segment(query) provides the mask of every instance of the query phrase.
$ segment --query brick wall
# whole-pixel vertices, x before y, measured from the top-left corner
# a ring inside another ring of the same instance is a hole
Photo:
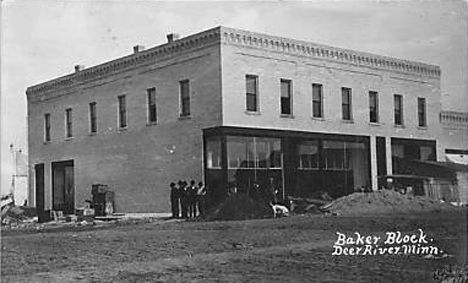
[[[438,115],[441,106],[440,79],[432,76],[424,76],[336,62],[277,51],[237,44],[226,44],[222,46],[223,94],[223,125],[270,128],[317,132],[325,132],[373,136],[400,137],[423,139],[437,139],[440,133],[439,119]],[[258,75],[259,85],[259,113],[253,114],[246,113],[245,90],[245,74]],[[292,79],[293,89],[293,118],[280,117],[280,79]],[[323,119],[312,119],[312,83],[323,84],[323,111],[324,115]],[[341,87],[352,88],[352,123],[341,120]],[[377,91],[379,95],[379,124],[369,124],[369,91]],[[403,99],[404,127],[394,127],[393,94],[401,94]],[[418,127],[417,97],[426,97],[427,113],[427,127]],[[443,158],[443,151],[439,144],[438,149],[438,159]]]
[[[447,111],[442,111],[440,114],[440,121],[442,129],[441,142],[445,149],[453,149],[468,150],[468,113]]]
[[[95,183],[108,184],[116,194],[116,210],[122,212],[158,212],[169,211],[169,182],[184,179],[201,181],[203,176],[202,147],[202,128],[221,125],[221,106],[219,47],[213,46],[154,62],[148,65],[121,72],[72,87],[46,94],[38,94],[30,95],[28,103],[30,167],[30,187],[34,188],[34,164],[45,163],[45,182],[46,208],[51,208],[51,162],[73,159],[75,171],[75,207],[84,205],[84,200],[90,198],[91,185]],[[179,119],[179,80],[190,79],[191,115],[190,119]],[[147,98],[146,89],[156,86],[157,124],[147,124]],[[122,130],[117,129],[117,99],[118,95],[126,95],[128,129]],[[98,134],[89,135],[89,105],[92,101],[97,103]],[[73,108],[73,139],[65,140],[65,108]],[[51,143],[43,143],[44,113],[51,113]],[[30,196],[34,199],[34,191]]]
[[[463,203],[463,204],[467,204],[468,202],[468,172],[464,172],[458,171],[457,174],[457,186],[459,194],[459,201]]]

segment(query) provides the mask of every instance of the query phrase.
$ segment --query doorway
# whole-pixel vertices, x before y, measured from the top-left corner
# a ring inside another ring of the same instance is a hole
[[[44,164],[42,163],[40,164],[36,164],[35,167],[35,201],[36,209],[39,211],[44,211],[45,205],[44,184]]]
[[[378,136],[377,138],[376,136],[376,147],[377,167],[377,175],[379,176],[383,176],[387,174],[386,159],[386,144],[385,137]]]
[[[72,214],[75,212],[74,197],[74,163],[73,159],[68,161],[54,162],[52,164],[52,178],[53,182],[52,186],[53,204],[52,203],[53,210],[61,211],[65,214]]]

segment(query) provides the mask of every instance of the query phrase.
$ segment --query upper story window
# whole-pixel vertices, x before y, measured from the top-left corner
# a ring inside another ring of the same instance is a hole
[[[342,87],[342,119],[345,120],[352,120],[352,93],[351,88]]]
[[[123,128],[127,127],[126,103],[126,99],[125,95],[121,95],[119,96],[118,97],[118,126],[119,128]]]
[[[290,80],[281,79],[281,102],[280,100],[281,106],[281,114],[286,115],[292,115],[292,81]]]
[[[322,118],[323,116],[323,98],[322,85],[320,84],[313,84],[312,87],[312,113],[313,117],[318,118]]]
[[[396,94],[394,96],[394,124],[397,125],[403,125],[403,99],[402,95]]]
[[[189,80],[179,81],[180,89],[180,117],[183,117],[190,116],[190,91]]]
[[[248,111],[257,112],[258,110],[258,77],[253,75],[246,75],[246,110]]]
[[[69,138],[73,136],[72,127],[72,110],[71,108],[67,108],[65,112],[65,120],[66,132],[65,134],[67,138]]]
[[[420,127],[424,127],[427,126],[426,115],[426,99],[424,98],[418,98],[418,124]]]
[[[51,136],[50,125],[51,127],[50,118],[50,113],[46,113],[44,116],[44,139],[47,143],[48,142],[51,140]]]
[[[96,102],[91,102],[93,103],[89,103],[89,109],[90,129],[90,133],[97,133],[97,113]]]
[[[153,123],[157,122],[157,116],[156,97],[156,89],[154,88],[149,88],[151,89],[147,89],[147,93],[148,111],[148,121],[149,123]]]
[[[371,123],[378,123],[379,121],[379,116],[378,97],[378,93],[374,91],[370,91],[369,94],[369,118]]]

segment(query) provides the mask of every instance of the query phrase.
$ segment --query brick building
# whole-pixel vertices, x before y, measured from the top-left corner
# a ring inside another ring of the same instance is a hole
[[[335,197],[352,192],[357,187],[377,187],[377,175],[398,173],[397,159],[437,160],[443,157],[443,149],[437,141],[439,135],[440,89],[440,68],[436,66],[328,46],[223,27],[218,27],[180,39],[172,33],[165,44],[147,50],[135,45],[133,54],[90,68],[76,67],[74,73],[27,88],[28,108],[31,203],[46,209],[71,211],[89,198],[92,183],[107,184],[115,192],[117,212],[157,212],[169,210],[169,182],[184,179],[204,180],[213,196],[222,195],[228,186],[235,184],[241,192],[247,190],[255,183],[265,186],[275,185],[283,195],[310,195],[323,189]]]
[[[451,111],[442,111],[440,114],[440,121],[442,134],[440,138],[440,141],[444,148],[446,157],[449,161],[463,164],[468,165],[468,113]]]

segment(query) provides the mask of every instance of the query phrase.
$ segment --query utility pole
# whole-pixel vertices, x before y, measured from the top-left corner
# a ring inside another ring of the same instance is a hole
[[[11,188],[10,192],[13,198],[14,201],[15,199],[15,193],[17,181],[18,176],[19,177],[27,177],[27,175],[21,174],[19,174],[18,169],[18,155],[22,153],[22,149],[20,148],[14,148],[16,147],[12,144],[10,144],[10,151],[12,154],[14,169],[12,175],[12,179]]]

